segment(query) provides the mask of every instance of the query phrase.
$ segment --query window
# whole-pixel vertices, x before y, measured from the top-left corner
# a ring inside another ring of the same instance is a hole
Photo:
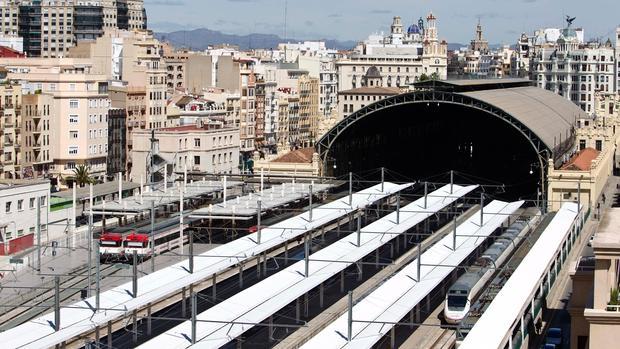
[[[21,199],[19,201],[18,199],[17,207],[18,211],[23,211],[23,201],[25,200]]]
[[[35,208],[35,204],[36,198],[30,198],[29,201],[30,202],[29,207],[31,209]]]
[[[23,229],[19,229],[21,230],[18,230],[17,236],[19,237],[23,236]]]
[[[77,124],[79,122],[78,115],[74,114],[70,115],[69,116],[69,123],[72,124]]]
[[[194,164],[196,165],[200,165],[200,156],[194,156]]]
[[[586,147],[586,140],[583,139],[579,141],[579,148],[580,150],[584,150]]]
[[[78,147],[76,146],[70,146],[68,149],[68,154],[71,155],[77,155],[78,153]]]
[[[7,213],[11,212],[11,208],[12,202],[8,201],[10,202],[6,202],[5,208],[5,212]]]
[[[77,139],[78,137],[78,131],[70,131],[70,138],[73,139]]]
[[[201,146],[200,138],[194,138],[194,146],[198,148],[199,147]]]
[[[595,145],[597,151],[602,151],[602,140],[596,140]]]
[[[79,108],[79,101],[77,100],[70,100],[69,102],[69,106],[72,110],[73,109]]]

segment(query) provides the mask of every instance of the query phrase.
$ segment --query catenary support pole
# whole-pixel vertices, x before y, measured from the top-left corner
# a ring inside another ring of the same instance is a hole
[[[261,244],[261,232],[262,228],[261,225],[262,205],[262,201],[260,197],[259,198],[257,202],[257,244]]]
[[[138,265],[137,261],[138,257],[137,252],[134,248],[132,258],[133,267],[132,270],[132,294],[133,298],[137,298],[138,288],[138,270],[137,265]]]
[[[480,226],[483,226],[484,222],[484,193],[481,193],[480,196]]]
[[[396,211],[396,224],[400,224],[400,213],[401,199],[400,192],[397,193]]]
[[[184,211],[184,196],[183,189],[182,189],[180,190],[179,191],[180,195],[179,210],[180,211],[179,218],[179,237],[180,251],[183,256],[184,252]]]
[[[353,318],[353,292],[349,290],[348,295],[348,304],[347,331],[347,340],[349,343],[352,339]]]
[[[151,234],[150,234],[151,256],[151,272],[155,272],[155,241],[154,236],[155,236],[154,232],[155,218],[155,205],[154,201],[151,201],[150,218],[150,223],[151,227],[150,230]]]
[[[197,294],[198,293],[194,292],[191,295],[191,340],[192,344],[195,344],[197,340],[196,335],[197,337],[197,328],[196,330],[197,324]]]
[[[313,186],[311,183],[309,186],[309,221],[312,222],[313,218]]]
[[[88,222],[87,233],[88,255],[88,282],[87,293],[88,297],[92,297],[92,272],[93,250],[92,246],[93,242],[93,229],[92,231],[93,219],[92,211],[93,203],[93,185],[91,182],[89,185],[89,205]],[[41,223],[37,221],[37,226]],[[99,258],[99,256],[96,257]]]
[[[361,222],[362,218],[361,217],[361,212],[358,216],[357,223],[357,231],[356,229],[357,235],[357,247],[361,247]]]
[[[450,172],[450,194],[453,194],[454,176],[454,172],[452,169]]]
[[[54,309],[55,319],[54,323],[56,332],[60,330],[60,320],[61,322],[60,315],[60,278],[59,276],[55,276],[54,283],[54,287],[55,291],[54,296]]]
[[[37,270],[40,274],[41,268],[41,263],[42,253],[41,246],[42,248],[41,235],[41,202],[41,198],[39,197],[38,196],[36,200],[37,206],[36,218],[37,224],[36,228],[37,232]]]
[[[352,206],[352,202],[353,188],[353,182],[352,184],[353,178],[353,173],[351,172],[349,172],[349,206]]]
[[[192,273],[193,275],[194,269],[194,252],[193,237],[193,233],[191,230],[188,235],[189,243],[189,267],[190,273]]]
[[[304,250],[305,270],[305,277],[309,277],[309,253],[310,255],[309,241],[308,234],[305,234],[304,237]]]

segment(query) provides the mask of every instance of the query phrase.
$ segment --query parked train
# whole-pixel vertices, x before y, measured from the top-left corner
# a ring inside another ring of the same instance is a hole
[[[458,324],[468,315],[471,305],[478,298],[485,287],[492,279],[496,275],[497,269],[505,263],[517,247],[520,241],[538,221],[538,214],[534,218],[528,221],[516,221],[500,235],[496,239],[491,246],[488,247],[477,260],[476,263],[451,286],[446,295],[443,314],[446,322],[450,324]]]
[[[150,257],[152,253],[159,254],[173,249],[179,247],[181,243],[179,237],[180,227],[178,214],[155,223],[152,232],[150,223],[134,227],[125,228],[121,232],[113,230],[107,231],[101,235],[100,242],[100,258],[103,263],[130,262],[135,251],[140,261]],[[188,229],[197,219],[188,218],[184,218],[184,229]],[[185,234],[182,241],[183,245],[189,241],[188,234]]]

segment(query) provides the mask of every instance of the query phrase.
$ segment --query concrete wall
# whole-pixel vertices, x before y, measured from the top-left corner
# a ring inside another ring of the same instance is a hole
[[[212,68],[212,57],[203,55],[190,55],[185,65],[186,69],[185,73],[186,83],[186,88],[192,93],[197,94],[201,94],[204,89],[212,86],[212,77],[213,73]]]

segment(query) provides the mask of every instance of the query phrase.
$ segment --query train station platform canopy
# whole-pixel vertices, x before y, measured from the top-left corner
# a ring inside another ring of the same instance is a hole
[[[109,182],[93,185],[93,197],[101,197],[109,195],[118,193],[118,181],[111,181]],[[76,199],[79,201],[84,200],[88,200],[90,195],[90,190],[88,185],[84,187],[80,187],[76,189]],[[50,196],[68,200],[72,200],[73,196],[73,190],[69,188],[69,190],[53,193]],[[138,184],[133,182],[123,181],[122,185],[123,191],[132,191],[139,188],[141,186]]]
[[[257,215],[258,211],[258,201],[261,200],[261,212],[263,212],[288,205],[297,201],[303,200],[309,196],[309,184],[305,183],[283,183],[266,189],[261,193],[250,194],[228,200],[224,203],[217,203],[204,208],[198,209],[193,212],[191,216],[208,219],[232,219],[247,220]],[[328,190],[334,186],[333,184],[315,183],[312,190],[314,195]]]
[[[112,216],[117,215],[132,214],[145,212],[151,209],[153,203],[156,208],[162,206],[180,202],[181,195],[181,191],[184,185],[178,182],[178,185],[166,189],[162,188],[129,197],[124,198],[119,202],[118,200],[105,202],[92,206],[94,214],[99,215],[103,214]],[[218,193],[223,191],[223,181],[212,181],[205,180],[187,183],[184,189],[183,196],[184,200],[192,198],[202,197]],[[226,181],[226,188],[228,189],[242,185],[242,182],[232,181]],[[117,184],[116,191],[118,191],[118,182]]]
[[[348,331],[349,322],[348,313],[343,314],[308,341],[300,348],[356,348],[372,348],[384,336],[405,316],[448,276],[459,265],[498,228],[523,205],[523,201],[509,203],[496,200],[484,207],[482,226],[480,220],[480,210],[457,227],[456,236],[448,234],[425,251],[413,261],[355,304],[352,310],[351,332]]]
[[[101,293],[101,302],[99,310],[93,308],[96,303],[94,296],[67,306],[62,306],[60,312],[60,328],[57,332],[54,327],[55,316],[53,312],[41,316],[1,333],[0,340],[4,348],[49,348],[72,340],[105,325],[110,321],[115,321],[129,314],[166,299],[183,288],[200,283],[216,274],[222,273],[232,267],[243,264],[261,254],[327,224],[412,186],[414,184],[397,184],[386,182],[382,190],[381,184],[353,193],[351,205],[345,197],[315,208],[313,219],[309,219],[309,213],[305,212],[263,229],[261,242],[258,242],[257,233],[249,234],[196,256],[195,261],[194,273],[189,273],[189,258],[171,266],[158,270],[153,273],[139,277],[137,281],[138,291],[137,295],[132,294],[132,281],[128,282]]]
[[[449,184],[428,195],[428,206],[424,208],[424,197],[402,208],[398,219],[395,211],[361,229],[358,243],[356,231],[311,255],[308,262],[308,275],[305,274],[305,260],[300,261],[249,288],[214,306],[197,316],[196,339],[200,342],[196,347],[205,348],[216,348],[223,347],[229,342],[263,321],[297,299],[368,255],[455,202],[477,188],[475,185],[463,187],[456,185],[451,193]],[[157,348],[185,348],[191,346],[192,324],[187,321],[142,345],[138,349]]]

